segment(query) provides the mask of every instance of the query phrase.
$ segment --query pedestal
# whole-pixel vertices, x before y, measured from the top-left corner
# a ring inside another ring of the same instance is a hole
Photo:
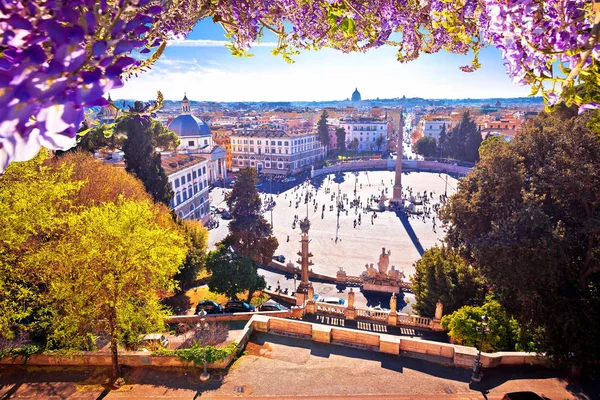
[[[398,321],[398,316],[396,312],[390,312],[387,317],[387,324],[392,326],[396,326]]]

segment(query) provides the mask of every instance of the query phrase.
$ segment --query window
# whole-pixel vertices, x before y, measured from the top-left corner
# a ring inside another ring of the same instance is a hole
[[[204,175],[205,173],[206,175],[206,167],[205,165],[202,169]]]
[[[188,173],[187,176],[187,181],[190,182],[191,180],[191,173]]]
[[[277,145],[278,143],[278,146],[281,146],[282,145],[282,141],[278,141]]]
[[[250,152],[253,153],[254,153],[254,147],[250,147]]]
[[[185,184],[186,180],[185,182],[185,175],[181,177],[181,183],[182,185]]]
[[[170,203],[170,207],[172,210],[175,206],[175,200],[173,199],[171,199]]]
[[[175,182],[175,188],[178,188],[180,186],[180,182],[178,177],[174,182]]]
[[[285,141],[285,146],[289,146],[289,142],[287,141]]]
[[[261,145],[261,140],[257,140],[257,144],[260,145]]]
[[[246,140],[244,140],[244,144],[247,144],[248,141]]]
[[[196,184],[195,183],[193,188],[194,190],[194,194],[197,194],[198,190],[198,185]]]
[[[197,177],[197,173],[196,170],[193,170],[192,174],[193,178],[194,179],[198,178]]]
[[[192,147],[194,146],[194,142],[195,141],[191,140],[189,141],[188,142],[188,146]]]
[[[186,201],[188,197],[187,195],[187,191],[184,190],[183,193],[183,201]]]
[[[250,139],[249,144],[253,145],[251,144],[254,144],[254,142],[255,141],[251,140]]]
[[[189,198],[193,197],[193,191],[192,187],[189,187],[188,190],[188,196]]]
[[[181,202],[181,197],[180,193],[177,193],[176,197],[177,201],[177,205],[179,205]]]

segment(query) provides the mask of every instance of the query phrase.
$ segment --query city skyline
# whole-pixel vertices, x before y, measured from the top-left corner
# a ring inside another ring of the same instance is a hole
[[[270,51],[275,45],[275,40],[266,34],[262,42],[251,49],[252,58],[235,58],[225,46],[226,41],[221,28],[210,21],[204,20],[199,23],[186,39],[172,40],[161,58],[148,72],[128,80],[123,88],[110,91],[113,99],[153,99],[159,89],[167,100],[180,100],[186,91],[190,100],[231,102],[245,101],[341,101],[349,98],[354,89],[358,87],[363,99],[410,97],[435,98],[443,99],[527,97],[531,89],[513,83],[505,73],[500,51],[494,48],[486,48],[481,51],[480,58],[482,68],[474,73],[466,73],[459,70],[459,66],[469,64],[471,57],[442,52],[432,55],[424,54],[417,60],[404,64],[397,61],[394,48],[384,47],[364,53],[345,54],[335,50],[304,51],[294,58],[295,64],[288,64],[280,57],[271,55]]]

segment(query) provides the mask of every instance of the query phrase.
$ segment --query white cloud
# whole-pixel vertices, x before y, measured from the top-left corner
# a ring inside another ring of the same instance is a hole
[[[223,47],[230,41],[220,40],[196,39],[173,39],[168,42],[168,47]],[[263,42],[259,43],[254,43],[251,47],[276,47],[278,43],[274,42]]]

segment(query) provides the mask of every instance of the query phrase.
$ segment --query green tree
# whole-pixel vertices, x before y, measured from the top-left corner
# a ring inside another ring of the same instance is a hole
[[[272,257],[278,246],[278,241],[272,234],[272,228],[261,213],[262,203],[256,187],[257,179],[255,168],[248,167],[241,170],[232,190],[228,195],[226,200],[232,217],[229,227],[229,233],[221,243],[228,247],[232,247],[242,255],[249,257],[259,263],[267,265],[271,262]]]
[[[161,155],[155,151],[156,143],[153,134],[153,124],[149,121],[137,116],[126,116],[120,120],[117,126],[117,131],[125,131],[127,135],[127,139],[123,143],[124,158],[127,171],[133,174],[142,181],[148,193],[153,197],[154,201],[162,203],[168,206],[173,196],[173,192],[169,183],[165,172],[161,164]]]
[[[459,189],[442,212],[442,217],[449,225],[447,242],[458,249],[492,284],[499,301],[521,324],[536,334],[536,341],[543,352],[557,363],[580,365],[600,359],[600,344],[596,334],[600,329],[600,291],[600,187],[600,144],[595,132],[587,127],[595,113],[560,119],[561,113],[541,115],[530,120],[511,143],[494,145],[493,151],[484,151],[475,169],[459,182]]]
[[[41,297],[44,283],[35,272],[23,264],[23,258],[38,249],[40,245],[50,241],[60,233],[63,222],[63,210],[70,208],[71,196],[78,192],[83,183],[71,180],[72,166],[65,165],[55,169],[51,168],[46,161],[49,155],[48,151],[42,151],[30,161],[10,164],[5,172],[0,178],[0,337],[11,338],[32,327],[23,322],[34,317],[43,305]]]
[[[437,153],[437,146],[436,139],[430,135],[425,137],[420,137],[415,144],[415,152],[425,157],[434,157]]]
[[[479,161],[479,149],[482,142],[481,129],[479,128],[475,130],[470,130],[465,143],[465,161],[475,162]]]
[[[470,117],[470,113],[467,111],[463,113],[461,121],[450,130],[445,141],[448,146],[444,145],[444,153],[452,158],[469,161],[476,161],[478,154],[477,152],[478,146],[481,142],[481,136],[474,121]],[[478,140],[475,135],[480,135]]]
[[[451,313],[463,306],[471,304],[477,299],[483,289],[483,280],[474,268],[468,265],[457,252],[444,246],[440,247],[436,246],[426,250],[421,258],[415,264],[415,274],[411,277],[412,287],[415,297],[416,303],[414,308],[423,316],[430,317],[434,316],[437,301],[442,302],[446,314]]]
[[[379,153],[381,150],[381,148],[384,142],[385,142],[385,138],[383,134],[380,134],[378,138],[377,136],[376,143],[376,145]]]
[[[490,352],[499,351],[534,351],[534,345],[531,341],[531,335],[527,332],[522,330],[515,319],[510,317],[498,302],[489,295],[485,303],[481,306],[476,307],[470,306],[465,306],[452,313],[443,317],[441,323],[442,327],[448,331],[448,336],[458,344],[479,348],[481,336],[476,327],[481,327],[483,315],[488,317],[487,323],[489,331],[484,337],[482,351]]]
[[[445,154],[446,155],[447,158],[447,141],[448,137],[447,133],[446,126],[447,125],[443,124],[439,134],[438,143],[440,158],[443,158]],[[444,149],[446,149],[446,154],[444,151]]]
[[[205,268],[205,260],[207,251],[208,235],[208,231],[200,222],[192,220],[183,220],[181,224],[182,233],[186,240],[188,251],[184,262],[181,268],[175,277],[179,284],[179,290],[185,291],[186,287],[195,283],[199,272]]]
[[[116,204],[107,203],[99,207],[91,207],[77,214],[68,215],[64,228],[59,236],[28,257],[24,262],[32,271],[41,267],[40,276],[52,272],[45,278],[48,301],[51,305],[50,314],[52,329],[49,339],[50,346],[60,348],[89,349],[93,334],[104,333],[110,337],[113,377],[119,377],[118,345],[136,343],[140,334],[164,329],[164,318],[169,314],[160,304],[160,294],[173,290],[175,285],[173,277],[183,262],[187,251],[183,239],[176,230],[165,229],[157,223],[157,215],[148,202],[122,201]]]
[[[347,146],[349,150],[352,150],[356,152],[357,155],[358,151],[359,143],[358,138],[354,138]]]
[[[253,259],[236,253],[233,248],[220,245],[217,249],[208,253],[206,261],[208,267],[212,274],[208,283],[209,289],[213,292],[223,294],[232,299],[237,299],[238,294],[248,290],[247,302],[250,303],[254,292],[258,290],[262,290],[267,285],[263,276],[258,274],[258,265]]]
[[[317,131],[319,140],[323,146],[327,148],[329,146],[330,142],[329,132],[327,122],[328,115],[325,109],[321,115],[318,121],[317,126]]]
[[[479,148],[479,158],[483,157],[484,153],[490,152],[497,151],[497,146],[502,146],[507,144],[500,136],[496,136],[488,135],[485,140],[484,139]]]
[[[346,136],[346,132],[344,128],[336,128],[335,134],[336,136],[336,141],[337,147],[339,152],[343,152],[342,153],[346,151],[346,142],[345,144]]]

